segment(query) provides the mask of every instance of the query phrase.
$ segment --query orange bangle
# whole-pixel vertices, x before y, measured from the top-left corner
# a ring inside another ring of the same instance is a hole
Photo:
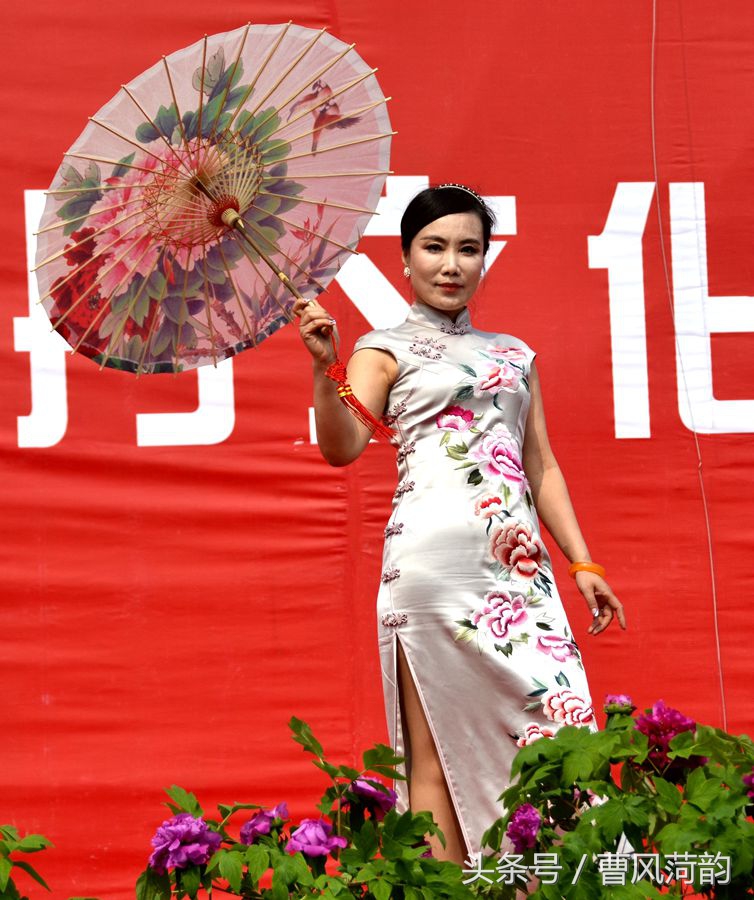
[[[587,561],[582,561],[580,562],[575,562],[570,565],[568,571],[571,576],[575,578],[577,572],[582,571],[586,571],[594,573],[604,578],[605,576],[605,568],[598,564]]]

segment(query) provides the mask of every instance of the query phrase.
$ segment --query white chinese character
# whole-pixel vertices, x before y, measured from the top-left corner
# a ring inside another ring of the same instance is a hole
[[[463,874],[472,874],[472,877],[463,880],[463,884],[467,884],[480,879],[492,884],[493,880],[486,875],[489,874],[494,874],[495,869],[483,869],[484,858],[481,852],[471,853],[468,859],[464,861],[464,866],[469,866],[469,868],[463,868]]]
[[[647,876],[651,882],[660,883],[664,873],[660,870],[660,863],[659,854],[655,853],[636,853],[631,857],[633,861],[633,871],[631,879],[631,883],[636,883]]]
[[[501,857],[496,869],[500,874],[496,881],[510,885],[514,884],[516,880],[520,880],[524,884],[528,883],[529,878],[527,866],[521,864],[524,855],[503,853]]]
[[[601,875],[601,882],[603,886],[608,885],[626,885],[626,876],[628,869],[628,858],[621,854],[605,852],[597,855],[598,865],[598,869]]]
[[[697,863],[697,854],[693,853],[672,853],[666,859],[666,868],[671,878],[681,881],[693,882]]]
[[[729,884],[731,875],[731,861],[729,856],[721,856],[718,851],[713,857],[711,853],[700,853],[698,861],[698,875],[700,884]]]
[[[559,863],[557,853],[534,853],[534,864],[532,870],[532,874],[536,875],[540,880],[542,884],[555,884],[558,879],[558,874],[562,867]]]

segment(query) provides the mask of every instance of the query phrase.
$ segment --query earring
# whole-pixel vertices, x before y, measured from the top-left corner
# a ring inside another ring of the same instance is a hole
[[[406,265],[403,270],[403,274],[406,278],[410,277],[411,273],[410,266]]]

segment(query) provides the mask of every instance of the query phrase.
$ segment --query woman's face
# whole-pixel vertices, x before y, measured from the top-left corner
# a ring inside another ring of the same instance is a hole
[[[473,295],[480,280],[483,264],[483,229],[479,216],[472,212],[450,214],[431,222],[415,235],[407,253],[402,254],[404,262],[411,270],[411,285],[418,300],[454,318],[466,306]]]

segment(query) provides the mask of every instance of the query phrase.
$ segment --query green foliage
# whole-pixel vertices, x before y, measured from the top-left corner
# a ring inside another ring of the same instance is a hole
[[[534,846],[523,854],[523,865],[533,866],[535,854],[556,854],[560,869],[557,882],[532,888],[531,897],[560,900],[566,885],[569,898],[635,898],[694,895],[721,898],[740,898],[754,894],[754,810],[742,779],[754,766],[754,746],[749,736],[733,736],[707,725],[679,733],[670,742],[666,763],[659,763],[646,735],[637,730],[630,709],[608,708],[607,728],[597,732],[571,726],[561,727],[553,738],[534,742],[519,751],[511,768],[515,781],[500,798],[508,814],[493,824],[483,837],[483,845],[498,853],[513,815],[520,806],[531,803],[543,818]],[[666,872],[661,894],[658,883],[646,875],[633,879],[634,856],[625,857],[625,880],[605,883],[599,866],[617,858],[617,846],[623,835],[644,858],[656,858],[659,873]],[[717,878],[702,875],[703,867],[692,864],[689,880],[672,879],[673,854],[689,854],[692,859],[723,859]],[[505,899],[516,897],[516,885],[485,884],[480,880],[471,884],[479,895]],[[730,860],[730,883],[721,883],[726,858]],[[486,868],[494,868],[495,856],[489,855]]]
[[[19,891],[11,875],[15,870],[25,872],[30,878],[49,891],[48,885],[35,869],[26,861],[15,858],[11,859],[11,854],[29,854],[38,852],[53,846],[49,840],[40,834],[29,834],[22,838],[14,827],[7,825],[0,825],[0,900],[28,900]]]
[[[393,808],[380,818],[366,800],[351,789],[356,778],[367,778],[377,791],[389,791],[375,776],[397,779],[405,777],[395,768],[404,760],[386,745],[378,744],[362,753],[362,767],[331,763],[325,758],[324,749],[307,723],[294,717],[289,722],[294,740],[313,756],[313,764],[331,778],[317,809],[333,824],[333,834],[347,839],[347,847],[332,849],[328,867],[324,858],[285,850],[296,824],[273,818],[269,833],[261,835],[248,847],[229,831],[236,816],[240,823],[260,806],[249,803],[219,804],[219,820],[204,820],[222,836],[222,845],[206,863],[170,871],[168,875],[158,876],[148,867],[137,882],[137,900],[168,900],[217,892],[262,900],[288,900],[293,897],[346,898],[358,897],[367,900],[442,900],[447,897],[468,900],[475,895],[464,883],[460,866],[422,855],[428,851],[424,836],[435,834],[444,842],[442,835],[428,812],[398,814]],[[202,816],[202,809],[194,795],[175,785],[168,790],[172,812]]]

